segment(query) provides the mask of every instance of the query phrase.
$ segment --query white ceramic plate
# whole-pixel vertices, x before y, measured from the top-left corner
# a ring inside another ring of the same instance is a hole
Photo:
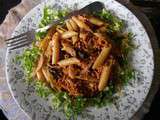
[[[132,55],[132,59],[131,59],[133,67],[135,68],[137,72],[136,79],[132,80],[131,81],[128,86],[125,87],[122,91],[123,95],[119,97],[115,104],[103,107],[98,109],[93,107],[86,109],[77,119],[102,120],[126,120],[132,117],[132,116],[138,109],[142,104],[148,92],[152,82],[153,72],[154,67],[153,58],[153,52],[151,46],[150,40],[144,28],[140,22],[132,12],[131,12],[125,7],[119,3],[114,0],[101,0],[105,5],[106,9],[110,10],[117,16],[125,21],[127,25],[126,31],[130,31],[135,35],[135,39],[133,41],[134,44],[139,47],[133,51]],[[39,97],[35,94],[34,87],[26,84],[24,76],[23,69],[19,67],[19,63],[13,63],[12,61],[16,55],[22,53],[23,49],[19,49],[12,52],[7,52],[6,61],[6,72],[8,83],[10,87],[11,92],[15,99],[24,111],[34,120],[61,120],[65,119],[64,113],[58,112],[53,110],[46,100]],[[51,5],[55,9],[63,9],[67,7],[73,9],[78,9],[96,0],[49,0],[44,3],[40,4],[30,11],[23,19],[16,28],[12,35],[14,36],[27,31],[33,28],[36,28],[42,16],[42,12],[45,5]]]

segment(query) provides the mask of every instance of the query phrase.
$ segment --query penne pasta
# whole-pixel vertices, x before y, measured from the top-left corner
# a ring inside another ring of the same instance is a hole
[[[80,63],[80,62],[77,58],[73,57],[71,58],[69,58],[59,61],[57,64],[61,66],[66,66],[76,64],[74,65],[79,65]]]
[[[50,41],[50,37],[48,36],[47,36],[42,40],[41,41],[39,44],[39,48],[43,51],[45,51],[47,48]]]
[[[44,75],[43,74],[42,69],[39,69],[36,73],[37,79],[40,80],[44,81],[45,79]]]
[[[49,60],[52,54],[52,47],[51,46],[52,42],[51,40],[45,52],[45,55]]]
[[[95,61],[92,67],[94,69],[95,69],[104,63],[105,60],[109,54],[109,53],[111,49],[111,45],[108,47],[104,47],[99,55]]]
[[[52,40],[52,64],[56,64],[57,63],[59,59],[59,56],[60,52],[59,54],[60,50],[60,46],[59,37],[59,33],[57,32],[53,35]]]
[[[72,19],[78,26],[79,27],[86,30],[87,31],[93,32],[92,31],[88,25],[87,25],[76,17],[74,16],[73,15]]]
[[[78,35],[78,33],[73,31],[67,31],[63,33],[62,36],[63,39],[67,39],[72,37],[76,35]]]
[[[46,81],[46,84],[49,84],[52,89],[57,90],[58,86],[56,86],[56,81],[53,76],[49,71],[47,67],[43,67],[42,70],[42,72]]]
[[[57,32],[62,34],[63,33],[67,31],[67,30],[58,25],[56,28],[56,30]]]
[[[72,56],[76,56],[76,53],[72,46],[66,43],[62,43],[63,48],[61,49],[63,50],[70,54]]]
[[[78,35],[76,35],[72,37],[72,41],[73,45],[78,41]]]
[[[78,31],[78,27],[76,23],[71,19],[70,18],[69,22],[72,27],[74,30],[74,31]]]
[[[99,26],[101,26],[105,23],[101,21],[101,20],[94,17],[91,17],[87,20],[89,20],[89,22],[93,24]]]
[[[44,55],[42,54],[41,53],[38,63],[36,70],[37,71],[38,71],[42,68],[44,61]]]
[[[70,31],[74,31],[74,30],[71,25],[69,21],[70,20],[67,20],[65,21],[67,29]]]
[[[71,23],[72,22],[66,21],[66,25],[68,30],[70,31],[74,31],[75,30],[76,32],[77,28],[77,27],[75,23],[73,21],[72,25],[73,24],[72,26]],[[72,36],[72,43],[75,44],[76,43],[78,39],[78,35],[74,35],[76,36]],[[71,21],[72,21],[72,20],[71,19]],[[73,27],[74,27],[74,28],[73,29]]]
[[[51,81],[53,82],[50,82],[50,86],[53,90],[58,91],[60,91],[60,89],[58,89],[58,86],[56,86],[55,82]]]
[[[39,46],[39,47],[42,51],[46,51],[47,48],[50,41],[52,37],[52,35],[55,31],[55,28],[53,26],[48,32],[44,39],[41,40],[38,46]]]
[[[42,72],[45,78],[48,83],[55,82],[54,79],[53,75],[50,73],[48,68],[46,67],[42,67]]]
[[[57,28],[65,32],[66,31],[68,31],[66,29],[59,25],[57,25]]]
[[[111,66],[113,65],[108,65],[110,66],[104,66],[104,67],[101,74],[100,79],[98,86],[98,90],[100,91],[104,90],[104,89],[107,85],[108,79],[109,81],[109,77],[111,70]]]
[[[58,28],[56,28],[56,31],[61,34],[65,32],[64,31]]]

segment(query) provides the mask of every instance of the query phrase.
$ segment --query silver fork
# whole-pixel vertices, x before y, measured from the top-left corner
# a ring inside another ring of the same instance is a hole
[[[52,27],[52,26],[57,24],[60,23],[60,20],[54,20],[53,22],[43,28],[40,28],[35,30],[31,30],[27,32],[21,34],[12,38],[5,40],[5,41],[7,45],[7,47],[9,51],[12,50],[20,48],[25,46],[31,44],[34,39],[35,41],[35,33],[41,31],[45,31]],[[89,13],[98,12],[104,8],[104,7],[103,3],[99,2],[94,2],[86,6],[79,10],[74,11],[70,13],[66,16],[62,18],[61,19],[61,20],[65,20],[71,17],[72,16],[85,13],[89,14]]]

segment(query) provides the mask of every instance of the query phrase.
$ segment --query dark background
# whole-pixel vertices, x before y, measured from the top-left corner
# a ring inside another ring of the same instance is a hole
[[[159,45],[160,47],[160,2],[159,4],[157,3],[155,4],[154,2],[153,4],[150,2],[144,2],[144,0],[131,0],[134,5],[139,6],[143,11],[149,19],[151,21],[152,25],[153,26],[156,33],[158,39]],[[143,120],[160,120],[160,88],[156,95],[152,103],[149,113],[144,116]],[[5,18],[5,17],[8,12],[8,10],[19,3],[20,3],[21,0],[0,0],[0,24],[2,23]],[[4,115],[1,109],[0,112],[0,120],[7,120],[7,119]],[[149,0],[152,1],[160,1],[160,0]]]

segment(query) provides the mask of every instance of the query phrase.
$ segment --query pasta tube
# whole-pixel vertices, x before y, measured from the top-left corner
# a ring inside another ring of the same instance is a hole
[[[93,24],[99,26],[101,26],[105,23],[101,21],[101,20],[94,17],[91,17],[87,20],[89,20],[89,22]]]
[[[73,31],[73,29],[71,25],[68,20],[66,21],[65,21],[67,28],[69,31]]]
[[[46,50],[51,39],[52,35],[55,31],[54,27],[53,29],[52,27],[48,32],[45,38],[41,40],[39,44],[39,48],[43,51],[47,51]]]
[[[41,41],[39,45],[39,48],[43,51],[45,51],[46,50],[50,40],[50,38],[51,37],[47,36],[42,40]]]
[[[69,22],[74,30],[74,31],[78,31],[78,27],[76,23],[71,19],[70,18]]]
[[[98,87],[99,91],[105,90],[104,89],[107,85],[107,84],[111,70],[111,65],[107,66],[104,66],[104,67],[101,74],[99,83]]]
[[[76,35],[78,35],[78,33],[73,31],[67,31],[62,34],[62,38],[65,39],[70,38]]]
[[[39,62],[38,60],[38,64],[36,70],[37,71],[39,71],[41,69],[44,62],[44,57],[42,53],[40,56]]]
[[[67,31],[67,30],[58,25],[56,28],[56,30],[57,32],[62,34],[63,33],[66,31]]]
[[[51,47],[52,42],[51,40],[45,52],[45,57],[46,55],[49,60],[52,54],[52,45]]]
[[[73,45],[78,41],[78,35],[76,35],[72,37],[72,41]]]
[[[73,65],[74,64],[78,65],[80,62],[77,58],[73,57],[71,58],[69,58],[59,61],[57,64],[61,66]]]
[[[72,46],[66,43],[62,43],[63,48],[61,49],[63,50],[70,54],[72,56],[76,56],[76,53]]]
[[[87,31],[93,32],[92,31],[88,25],[87,25],[76,17],[74,15],[72,18],[75,23],[81,28],[86,30]]]
[[[71,25],[71,22],[67,21],[66,22],[67,29],[70,31],[74,31],[75,30],[76,32],[77,28],[77,27],[75,23],[71,20],[73,23],[72,24],[74,25]],[[75,44],[76,43],[78,39],[78,35],[76,35],[72,37],[72,43]],[[74,27],[74,28],[73,29],[73,27]]]
[[[52,64],[56,64],[57,63],[59,59],[60,46],[59,39],[59,35],[57,31],[53,36],[52,39]]]
[[[95,69],[104,63],[105,60],[109,54],[109,53],[111,49],[111,45],[108,47],[104,47],[99,55],[95,61],[92,67],[94,69]]]
[[[42,69],[41,69],[36,72],[36,73],[38,80],[40,80],[44,81],[45,79],[44,75],[43,74]]]
[[[50,73],[48,68],[46,67],[42,67],[42,72],[44,76],[48,83],[54,82],[54,79],[52,74]]]

